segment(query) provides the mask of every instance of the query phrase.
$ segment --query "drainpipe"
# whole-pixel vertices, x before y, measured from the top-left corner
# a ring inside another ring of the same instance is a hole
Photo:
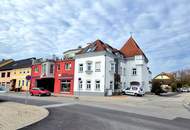
[[[105,76],[104,83],[104,95],[107,96],[106,87],[106,54],[104,55],[105,57],[105,75],[104,78]],[[106,92],[106,93],[105,94],[105,92]]]

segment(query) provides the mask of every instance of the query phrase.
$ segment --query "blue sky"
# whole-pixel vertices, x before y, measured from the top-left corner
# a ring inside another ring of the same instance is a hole
[[[62,52],[68,49],[76,48],[80,45],[84,46],[89,42],[100,39],[116,48],[121,48],[130,36],[130,32],[133,32],[133,35],[136,40],[149,59],[149,65],[154,75],[165,70],[167,72],[190,67],[190,0],[111,0],[49,0],[0,0],[0,59],[5,58],[11,58],[18,59],[32,57],[49,57],[53,54],[60,56],[62,56]]]

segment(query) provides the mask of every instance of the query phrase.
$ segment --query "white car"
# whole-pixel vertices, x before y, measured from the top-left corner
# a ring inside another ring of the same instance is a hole
[[[132,87],[124,89],[122,92],[123,92],[123,94],[129,95],[140,96],[144,96],[145,92],[144,92],[143,88],[135,86],[132,86]]]
[[[0,94],[7,93],[8,92],[6,88],[7,87],[2,86],[0,86]]]

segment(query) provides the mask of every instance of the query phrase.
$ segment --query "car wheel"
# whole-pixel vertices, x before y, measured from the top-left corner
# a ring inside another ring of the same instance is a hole
[[[33,96],[33,93],[30,93],[31,96]]]
[[[137,93],[135,93],[134,96],[137,96]]]
[[[41,94],[37,95],[40,97],[41,97]]]

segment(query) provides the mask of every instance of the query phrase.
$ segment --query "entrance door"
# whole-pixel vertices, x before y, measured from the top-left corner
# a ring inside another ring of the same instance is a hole
[[[71,80],[61,80],[61,91],[64,92],[70,92],[71,82]]]

